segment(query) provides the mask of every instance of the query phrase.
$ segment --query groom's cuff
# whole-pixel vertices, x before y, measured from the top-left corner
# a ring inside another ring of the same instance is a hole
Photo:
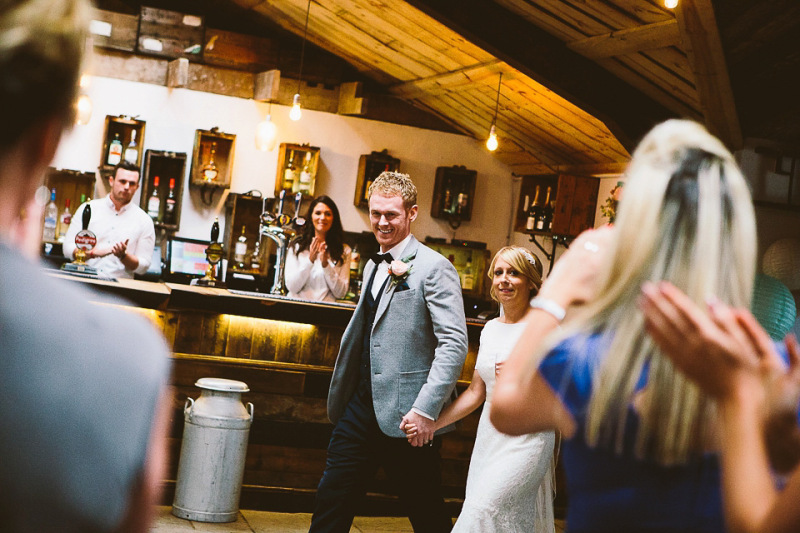
[[[412,411],[419,415],[424,417],[430,420],[435,420],[433,417],[422,411],[414,407],[412,407]]]

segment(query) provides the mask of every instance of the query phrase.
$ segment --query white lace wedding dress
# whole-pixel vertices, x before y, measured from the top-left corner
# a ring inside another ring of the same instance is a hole
[[[483,407],[469,469],[463,508],[452,531],[463,533],[518,532],[553,533],[554,529],[552,504],[553,498],[552,484],[554,437],[553,431],[514,437],[505,435],[497,431],[489,420],[490,404],[495,384],[495,363],[506,360],[525,327],[525,323],[507,324],[495,319],[485,324],[475,367],[486,386],[486,401]]]

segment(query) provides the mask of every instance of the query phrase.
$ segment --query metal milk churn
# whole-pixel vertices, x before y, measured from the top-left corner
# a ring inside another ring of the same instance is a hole
[[[236,520],[245,463],[246,450],[250,427],[253,419],[253,405],[249,402],[246,407],[241,401],[241,394],[250,390],[245,382],[216,378],[201,378],[194,384],[202,390],[199,399],[187,398],[184,409],[185,423],[177,476],[177,480],[172,513],[176,516],[189,520],[207,522],[231,522]]]

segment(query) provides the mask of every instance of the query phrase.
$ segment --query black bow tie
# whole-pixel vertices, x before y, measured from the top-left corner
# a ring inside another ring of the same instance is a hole
[[[391,263],[394,259],[390,253],[380,254],[382,253],[376,253],[371,256],[371,260],[377,265],[383,262]]]

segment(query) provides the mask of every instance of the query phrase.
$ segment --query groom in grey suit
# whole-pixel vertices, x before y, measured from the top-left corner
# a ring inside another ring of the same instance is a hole
[[[407,175],[385,171],[371,185],[369,202],[371,226],[382,251],[365,265],[361,297],[343,337],[332,378],[328,399],[328,416],[335,426],[329,446],[325,472],[318,488],[310,532],[349,532],[358,502],[364,497],[369,482],[381,465],[400,497],[416,533],[450,531],[453,521],[446,511],[441,489],[440,442],[434,436],[434,423],[443,407],[450,401],[467,352],[466,325],[458,273],[447,259],[417,241],[410,232],[410,224],[417,217],[416,188]],[[418,435],[409,443],[403,430],[405,424],[416,424]],[[452,430],[450,426],[438,430],[437,435]]]

